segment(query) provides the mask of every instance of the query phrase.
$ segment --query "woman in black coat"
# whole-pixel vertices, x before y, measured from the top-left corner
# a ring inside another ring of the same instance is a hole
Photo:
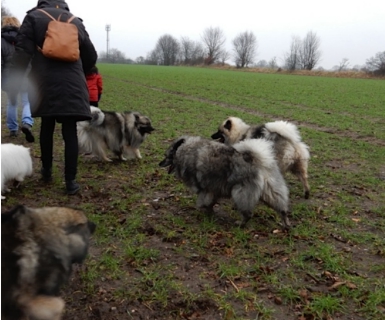
[[[78,32],[80,59],[74,62],[61,61],[45,57],[37,48],[43,46],[48,25],[51,20],[47,15],[36,9],[43,9],[56,19],[62,14],[66,20],[73,15],[69,13],[69,8],[65,0],[39,0],[36,7],[27,12],[16,39],[15,52],[12,62],[13,72],[20,75],[27,67],[31,61],[29,95],[32,117],[42,117],[40,135],[40,140],[42,167],[41,171],[43,179],[47,182],[51,180],[53,147],[53,135],[56,121],[62,124],[62,134],[65,144],[65,177],[67,194],[76,194],[80,188],[75,179],[77,171],[78,149],[76,122],[91,119],[88,90],[86,82],[85,73],[96,64],[97,54],[81,19],[75,18],[71,23],[77,26]],[[10,83],[14,91],[17,91],[17,80]]]

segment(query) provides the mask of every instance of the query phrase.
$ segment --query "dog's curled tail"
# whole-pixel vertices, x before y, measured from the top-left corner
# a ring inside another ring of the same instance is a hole
[[[281,121],[277,121],[266,123],[265,126],[268,131],[272,133],[277,133],[290,141],[294,144],[301,142],[301,136],[298,130],[297,126],[292,123],[285,121],[279,120]]]
[[[271,141],[264,139],[248,139],[237,143],[232,146],[240,153],[251,152],[254,156],[254,157],[258,162],[260,168],[270,168],[276,164],[275,156],[273,148],[273,144]]]
[[[90,106],[92,118],[90,124],[94,126],[98,126],[102,124],[104,122],[105,116],[105,115],[102,110],[96,107],[92,106]]]

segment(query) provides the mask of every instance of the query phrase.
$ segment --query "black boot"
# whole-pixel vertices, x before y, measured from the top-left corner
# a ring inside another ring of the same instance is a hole
[[[47,169],[45,168],[41,168],[41,169],[40,173],[41,171],[42,180],[45,182],[51,182],[52,180],[52,170],[51,168]]]
[[[66,180],[66,193],[69,195],[75,195],[80,189],[80,187],[78,183],[74,180]]]
[[[25,135],[26,141],[31,143],[35,141],[35,139],[33,135],[31,130],[32,126],[28,124],[24,123],[22,126],[21,130]]]

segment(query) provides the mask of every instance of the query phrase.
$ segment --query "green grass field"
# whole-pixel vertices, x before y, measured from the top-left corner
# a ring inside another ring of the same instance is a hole
[[[72,279],[63,291],[67,305],[64,319],[352,319],[385,319],[385,125],[385,80],[349,79],[275,74],[264,74],[200,68],[100,64],[99,69],[104,79],[104,90],[99,108],[117,111],[138,111],[150,117],[155,130],[141,146],[142,160],[136,161],[106,163],[80,156],[78,182],[82,185],[82,193],[72,198],[63,194],[63,150],[59,130],[55,142],[55,180],[49,188],[38,180],[40,164],[38,143],[30,147],[34,155],[35,173],[20,189],[13,190],[2,203],[3,211],[21,202],[31,206],[74,205],[84,209],[90,219],[98,225],[86,263],[75,269]],[[311,188],[310,199],[304,200],[301,183],[288,173],[286,178],[290,191],[291,221],[295,225],[289,233],[282,232],[275,212],[261,204],[256,208],[254,216],[244,230],[229,222],[240,217],[229,202],[223,200],[217,209],[219,219],[210,219],[195,208],[195,195],[158,165],[171,141],[177,137],[185,134],[209,137],[226,117],[231,115],[240,117],[249,124],[258,124],[281,119],[293,122],[298,126],[304,142],[310,146],[309,181]],[[2,141],[9,142],[2,113]],[[25,143],[21,136],[15,143]]]

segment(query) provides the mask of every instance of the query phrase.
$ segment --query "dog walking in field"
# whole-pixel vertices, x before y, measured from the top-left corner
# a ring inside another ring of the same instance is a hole
[[[125,161],[129,158],[134,158],[141,159],[142,157],[139,148],[144,141],[147,135],[151,133],[154,129],[149,118],[138,112],[123,112],[103,111],[96,107],[91,106],[92,120],[88,121],[82,121],[77,123],[79,152],[90,153],[96,156],[100,159],[109,162],[113,161],[107,155],[107,150],[111,151],[121,160]]]
[[[212,213],[214,204],[221,198],[232,198],[237,209],[244,217],[240,225],[243,228],[252,216],[253,211],[259,200],[263,200],[268,205],[280,214],[285,228],[289,228],[290,224],[287,216],[289,209],[289,192],[275,159],[271,142],[263,139],[252,139],[243,141],[230,146],[211,140],[199,137],[183,136],[174,141],[165,153],[165,159],[158,164],[162,167],[169,167],[168,174],[173,173],[179,179],[197,195],[197,206]]]
[[[10,143],[5,144],[1,144],[1,195],[2,193],[1,199],[5,199],[4,192],[8,192],[11,190],[6,187],[7,182],[14,180],[18,182],[24,181],[25,177],[32,175],[33,170],[33,166],[32,159],[30,153],[30,149],[25,147],[21,145],[17,145]]]
[[[37,320],[60,320],[64,309],[64,301],[58,296],[60,287],[68,280],[74,263],[81,263],[87,255],[90,235],[95,231],[95,225],[87,219],[83,212],[78,210],[62,207],[31,208],[20,205],[1,215],[1,251],[2,267],[1,287],[2,291],[1,302],[1,319],[8,320],[30,319]]]
[[[259,126],[251,126],[247,124],[239,118],[235,117],[228,117],[219,127],[217,132],[210,137],[216,139],[228,145],[234,145],[234,144],[247,139],[265,139],[271,141],[273,144],[275,155],[280,169],[283,174],[289,171],[296,176],[301,182],[303,186],[305,199],[309,198],[310,192],[310,187],[308,181],[308,164],[310,157],[309,148],[302,140],[298,128],[294,124],[284,121],[269,122]]]

